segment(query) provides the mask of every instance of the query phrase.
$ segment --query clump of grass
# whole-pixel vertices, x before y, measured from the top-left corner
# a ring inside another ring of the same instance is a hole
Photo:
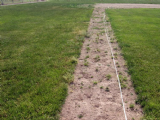
[[[110,91],[108,86],[107,88],[106,86],[105,91],[108,92]]]
[[[98,55],[94,58],[97,63],[100,59],[99,55]]]
[[[114,56],[117,56],[119,54],[115,53],[114,52]]]
[[[74,78],[73,74],[72,74],[68,72],[64,75],[63,76],[64,80],[68,83],[71,84],[69,83],[73,83]]]
[[[115,46],[114,50],[118,50],[117,46],[116,48]]]
[[[130,110],[131,108],[133,111],[134,107],[134,104],[130,104],[129,108],[130,106]]]
[[[121,83],[121,87],[122,89],[127,88],[126,81],[127,81],[127,77],[123,76],[124,75],[119,75],[120,83]]]
[[[96,62],[100,60],[100,56],[98,55],[94,58]]]
[[[97,52],[100,52],[100,49],[97,49]]]
[[[84,116],[81,114],[77,116],[79,117],[78,118],[80,119]]]
[[[110,43],[114,43],[113,39],[112,41],[111,39]]]
[[[88,54],[85,58],[85,59],[89,58],[89,56]]]
[[[73,64],[78,62],[77,58],[75,58],[74,55],[71,59],[71,63]]]
[[[87,31],[85,35],[86,38],[90,38],[90,35]]]
[[[90,47],[88,47],[86,49],[88,53],[90,51]]]
[[[99,43],[98,40],[97,38],[95,42],[98,44]]]
[[[97,67],[95,71],[98,72],[99,71]]]
[[[89,64],[88,62],[84,62],[84,66],[87,66],[88,68]]]
[[[103,86],[101,86],[100,89],[103,89]]]
[[[95,81],[93,83],[94,85],[98,85],[96,84],[99,82]]]
[[[121,83],[121,88],[123,89],[127,88],[127,85],[125,83]]]
[[[110,80],[111,79],[111,75],[109,74],[106,75],[107,80]]]

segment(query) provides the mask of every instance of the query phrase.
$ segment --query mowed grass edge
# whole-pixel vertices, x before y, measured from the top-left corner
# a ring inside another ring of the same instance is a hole
[[[145,118],[151,120],[149,119],[153,119],[155,120],[160,118],[160,63],[160,34],[159,36],[160,30],[160,9],[107,9],[106,12],[109,17],[111,24],[117,38],[119,44],[121,48],[129,69],[129,74],[131,74],[131,76],[135,90],[138,95],[138,99],[134,102],[141,104],[143,108],[145,114]]]
[[[0,67],[1,65],[1,75],[0,102],[1,107],[0,114],[0,119],[54,119],[58,119],[58,115],[61,109],[61,107],[67,95],[67,85],[73,81],[73,75],[78,56],[79,57],[81,48],[86,32],[93,9],[89,8],[77,8],[61,7],[49,2],[45,3],[41,3],[20,5],[0,7],[0,37],[2,49],[1,60]]]

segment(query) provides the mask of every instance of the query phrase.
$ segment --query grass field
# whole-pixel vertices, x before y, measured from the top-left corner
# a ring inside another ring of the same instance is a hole
[[[1,61],[0,65],[1,69],[1,74],[0,103],[1,108],[0,111],[0,119],[43,119],[47,120],[52,119],[58,119],[57,115],[60,110],[65,98],[67,94],[67,84],[73,80],[73,74],[76,63],[76,58],[79,56],[82,43],[88,27],[88,23],[90,19],[93,9],[82,8],[73,8],[56,6],[52,3],[37,3],[35,4],[16,5],[14,6],[0,7],[0,28],[1,52]]]
[[[140,3],[147,4],[145,3],[154,4],[160,4],[160,0],[51,0],[52,2],[57,3]]]
[[[67,4],[71,4],[72,7],[73,5],[74,4],[85,4],[83,3],[87,4],[102,3],[136,3],[151,4],[160,4],[160,0],[48,0],[54,3],[56,3],[61,4],[59,3],[65,4],[63,3]],[[13,0],[15,4],[16,3],[21,3],[22,1],[24,2],[28,2],[32,1],[33,2],[38,0]],[[3,1],[4,4],[8,4],[12,3],[12,0],[3,0],[1,1],[0,0],[0,4],[2,4],[2,1]]]
[[[3,2],[3,4],[14,4],[21,3],[34,2],[41,1],[39,0],[0,0],[0,6]]]
[[[150,120],[159,120],[160,116],[160,61],[160,13],[160,9],[108,9],[106,11],[110,19],[112,27],[114,31],[119,43],[124,55],[124,57],[128,64],[129,70],[129,72],[131,75],[135,90],[138,95],[138,99],[135,103],[140,103],[143,108],[144,111],[146,116],[145,117]]]

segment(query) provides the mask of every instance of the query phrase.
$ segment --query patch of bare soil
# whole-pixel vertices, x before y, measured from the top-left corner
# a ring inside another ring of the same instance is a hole
[[[131,80],[130,76],[128,75],[124,60],[113,33],[110,23],[108,21],[105,25],[103,20],[105,9],[110,7],[121,8],[126,8],[131,7],[131,8],[139,6],[140,7],[156,7],[154,5],[148,6],[147,4],[143,5],[142,4],[138,5],[132,4],[97,4],[94,9],[92,19],[91,17],[90,24],[88,30],[88,37],[86,38],[82,48],[80,57],[75,71],[74,77],[74,83],[69,86],[69,94],[62,109],[60,120],[80,120],[78,119],[86,120],[125,120],[124,112],[123,109],[121,96],[119,86],[117,79],[116,72],[114,67],[113,60],[111,53],[111,50],[109,45],[104,31],[106,26],[108,30],[107,33],[109,37],[110,42],[113,49],[114,55],[119,76],[121,83],[123,97],[125,108],[126,113],[128,120],[134,120],[132,119],[139,120],[143,116],[143,112],[139,105],[135,104],[136,96]]]

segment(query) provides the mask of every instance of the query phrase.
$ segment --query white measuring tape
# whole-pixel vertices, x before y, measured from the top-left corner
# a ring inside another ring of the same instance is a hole
[[[109,38],[107,34],[108,30],[105,24],[107,22],[105,20],[106,16],[104,12],[104,28],[105,26],[104,30],[105,28],[105,32],[107,39],[108,43],[110,47],[113,60],[114,65],[116,72],[117,77],[119,85],[119,86],[121,97],[123,108],[125,119],[126,120],[127,120],[127,117],[124,104],[123,99],[121,86],[118,73],[117,71],[117,67],[116,66],[114,57],[111,44],[110,45],[110,41]]]

